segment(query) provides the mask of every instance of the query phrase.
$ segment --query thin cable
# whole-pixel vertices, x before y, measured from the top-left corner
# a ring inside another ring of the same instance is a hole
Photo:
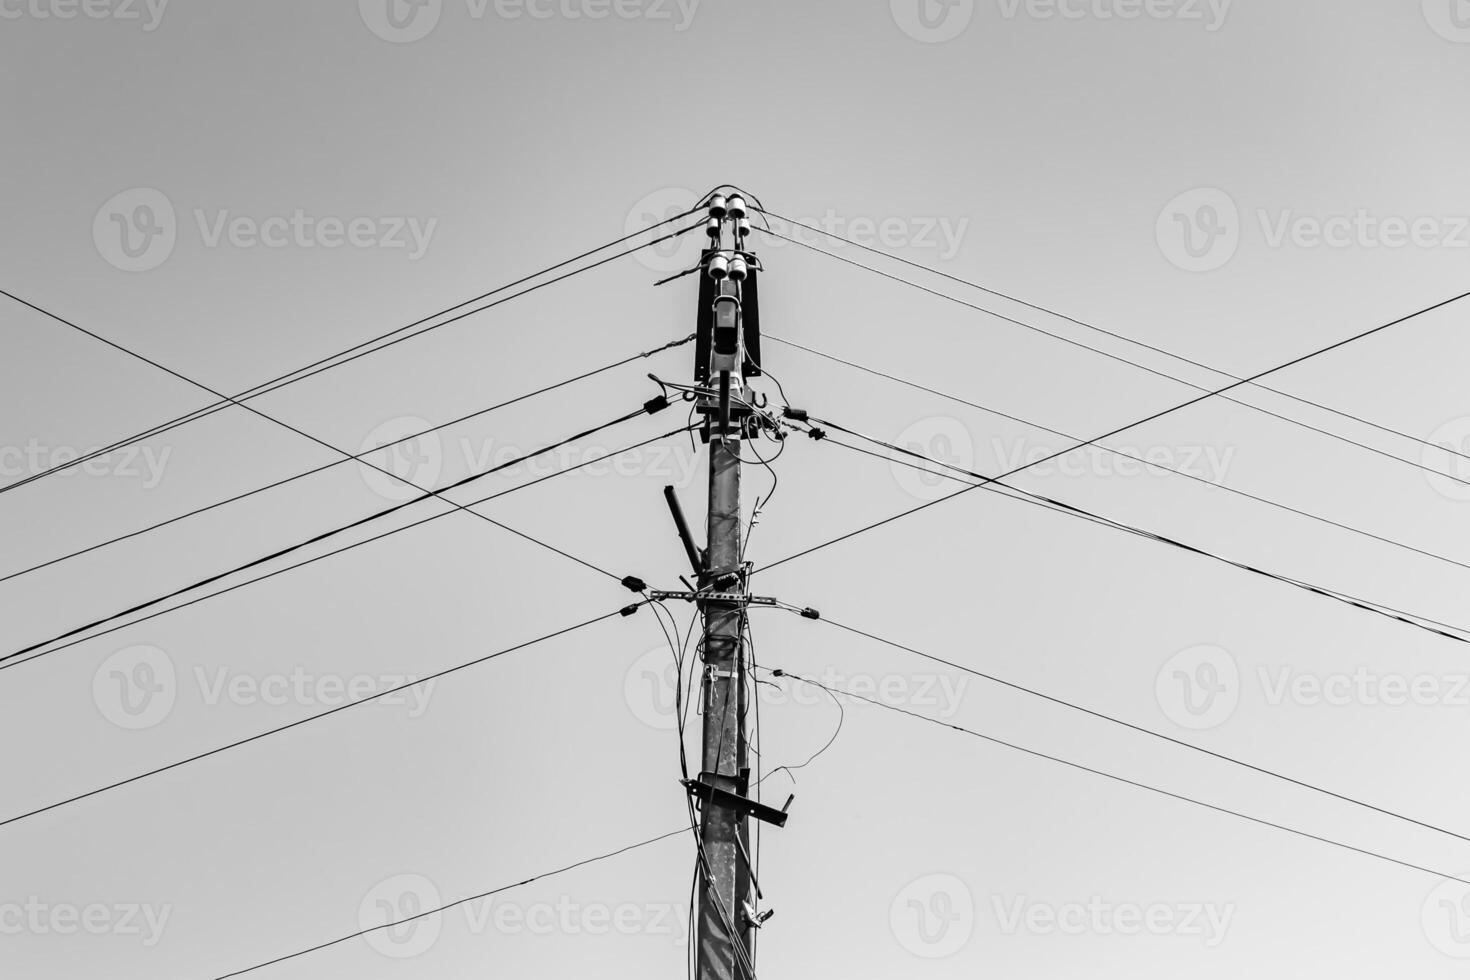
[[[911,450],[903,449],[813,416],[813,420],[895,452],[921,459],[980,481],[975,483],[944,473],[934,474],[965,483],[971,488],[996,492],[996,486],[1013,493],[1001,495],[1017,499],[1015,495],[1070,516],[1076,515],[1102,525],[1203,557],[1313,593],[1424,631],[1434,635],[1469,644],[1470,639],[1447,630],[1470,634],[1470,628],[1440,622],[1425,616],[1325,588],[1229,558],[1145,529],[1130,525],[1064,502],[1001,482],[999,477],[992,478],[931,459]],[[823,439],[842,448],[858,449],[839,440]],[[1427,624],[1446,628],[1439,630]]]
[[[1241,380],[1227,371],[1046,307],[903,257],[782,216],[756,206],[763,214],[887,258],[1045,314],[1055,317],[1083,328],[1162,355],[1232,380]],[[1434,444],[1405,432],[1267,385],[1253,384],[1253,386],[1297,402],[1446,453],[1468,459],[1470,455],[1448,447]]]
[[[701,226],[695,225],[621,252],[498,300],[375,347],[371,346],[396,335],[423,325],[438,317],[505,291],[686,216],[680,215],[563,262],[464,302],[247,389],[229,398],[152,427],[64,463],[0,487],[1,494],[148,438],[159,435],[237,404],[248,401],[379,351],[560,282],[664,241],[679,237]],[[53,314],[1,289],[0,293],[47,316],[55,318]]]
[[[319,945],[280,956],[215,978],[215,980],[229,980],[268,967],[324,950],[385,929],[393,928],[473,902],[483,900],[513,889],[622,855],[685,834],[688,828],[681,828],[677,830],[612,851],[579,861],[552,871],[545,872],[519,882],[503,886],[420,913],[344,936]]]
[[[1027,322],[1007,316],[944,292],[886,272],[780,233],[765,231],[768,235],[791,242],[839,261],[937,297],[942,298],[1009,323],[1196,390],[1208,393],[1207,397],[1213,397],[1239,386],[1252,383],[1252,379],[1239,379],[1233,384],[1215,391],[1159,370],[1058,334],[1052,333]],[[1470,486],[1469,480],[1393,454],[1334,432],[1235,398],[1222,397],[1227,401],[1258,413],[1322,435],[1452,481]],[[1470,296],[1468,291],[1446,302],[1451,303]]]
[[[88,791],[25,813],[0,820],[0,828],[59,809],[235,749],[306,725],[310,723],[438,680],[509,654],[570,634],[622,615],[622,610],[612,612],[476,659],[333,708],[189,757]]]
[[[1166,466],[1097,442],[1094,447],[1111,454],[1135,461],[1154,470],[1170,473],[1306,518],[1469,571],[1470,564],[1276,501],[1271,500],[1191,473],[1186,470]],[[767,334],[765,338],[884,379],[1057,436],[1079,442],[1080,437],[1050,428],[1030,420],[1006,413],[924,385],[805,345]]]
[[[1244,761],[1038,690],[943,658],[843,623],[824,615],[821,621],[833,627],[981,679],[1051,703],[1231,764],[1365,809],[1470,843],[1469,836],[1354,798],[1249,762]]]
[[[340,460],[331,462],[143,528],[0,577],[1,583],[151,532],[178,522],[268,491],[382,451],[559,389],[690,342],[694,339],[694,334],[686,338],[583,373],[418,432]]]
[[[1054,756],[906,709],[847,691],[831,688],[811,679],[786,671],[770,671],[775,676],[786,677],[935,725],[1041,759],[1233,817],[1371,857],[1443,879],[1470,885],[1470,879],[1461,878],[1370,850],[1310,833],[1204,801]]]
[[[1421,309],[1384,324],[1366,330],[1259,372],[1248,378],[1182,402],[1101,434],[1084,442],[1025,464],[1000,475],[996,479],[1004,479],[1061,456],[1178,412],[1246,384],[1290,368],[1449,305],[1470,294],[1466,293]],[[804,550],[764,567],[768,570],[833,546],[974,491],[979,486],[971,486],[934,501],[930,501]]]
[[[49,645],[141,611],[241,572],[271,561],[397,512],[433,497],[433,494],[426,494],[317,535],[303,541],[189,585],[163,596],[145,602],[12,653],[0,658],[0,670],[6,669],[6,663]],[[452,490],[495,473],[518,465],[528,460],[642,415],[646,412],[641,409],[618,418],[477,474],[472,475],[441,489],[440,493]],[[37,656],[44,656],[113,631],[107,630],[44,651]],[[395,530],[401,530],[421,524],[434,517],[443,516],[457,511],[446,511],[442,513]],[[592,568],[610,578],[617,579],[615,574],[587,563],[587,567]],[[191,601],[162,611],[156,616],[192,605]],[[151,615],[123,625],[132,625],[155,617]],[[207,598],[233,590],[226,589],[202,598]],[[358,543],[382,539],[383,534]],[[30,662],[38,657],[28,657],[23,662]],[[268,575],[251,581],[259,581],[272,576]],[[300,565],[277,571],[285,571]]]

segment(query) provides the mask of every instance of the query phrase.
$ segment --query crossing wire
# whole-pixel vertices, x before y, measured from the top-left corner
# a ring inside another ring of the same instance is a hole
[[[938,656],[835,620],[824,613],[821,622],[846,632],[1027,695],[1234,765],[1350,804],[1470,843],[1470,836],[1390,810],[1250,762],[1239,759],[1062,698]]]
[[[1002,482],[1000,477],[990,477],[936,461],[917,453],[862,434],[813,415],[812,420],[893,451],[951,469],[981,482],[974,483],[943,473],[934,474],[964,483],[970,488],[999,492],[1006,490],[1012,493],[1003,495],[1041,506],[1203,557],[1331,599],[1441,637],[1469,644],[1470,640],[1449,630],[1470,635],[1470,628],[1439,622],[1428,617],[1319,586],[1228,558],[1172,538],[1118,521],[1073,505]],[[851,450],[864,450],[829,438],[823,440]]]
[[[163,528],[176,523],[286,485],[376,453],[554,391],[659,353],[692,342],[694,335],[651,350],[646,351],[515,397],[352,456],[316,467],[186,513],[0,577],[2,583]]]
[[[1466,570],[1470,570],[1470,564],[1378,534],[1208,479],[1181,469],[1155,462],[1142,457],[1097,443],[1095,447],[1111,454],[1135,461],[1152,469],[1172,474],[1303,517]],[[884,379],[1057,436],[1075,441],[1082,441],[1079,437],[1040,424],[1031,420],[1001,411],[893,374],[887,373],[825,351],[765,333],[765,339],[791,347],[880,378]]]
[[[687,216],[690,211],[624,237],[404,326],[400,327],[179,417],[144,430],[91,452],[0,487],[2,494],[154,436],[160,435],[228,408],[254,399],[459,321],[663,242],[674,239],[702,227],[702,222],[604,258],[513,294],[402,336],[395,336],[425,325],[436,318],[524,284],[539,277]],[[0,294],[47,316],[53,315],[46,310],[8,291],[0,290]],[[379,346],[370,346],[388,340]]]
[[[464,478],[449,485],[364,517],[188,585],[162,596],[144,602],[0,657],[0,669],[4,669],[9,662],[96,628],[153,607],[231,576],[280,558],[348,531],[378,520],[493,474],[519,465],[529,460],[643,415],[652,413],[649,408],[656,403],[668,404],[661,399],[656,399],[644,407],[517,458]],[[48,655],[106,633],[98,633],[46,650],[43,655]],[[585,563],[607,577],[618,578],[613,572]],[[169,612],[185,606],[177,606],[164,611]],[[29,662],[36,657],[27,657],[23,662]],[[125,625],[132,625],[143,620],[136,620]]]
[[[793,672],[778,669],[769,671],[774,677],[785,677],[839,695],[848,697],[1034,757],[1216,812],[1370,857],[1449,881],[1470,885],[1470,878],[1462,878],[1377,852],[1298,829],[1128,778],[978,732],[956,724],[939,720],[926,715],[855,693],[831,687]]]
[[[1229,372],[1166,349],[1099,326],[1056,310],[906,258],[897,254],[838,235],[757,207],[765,215],[914,268],[1073,324],[1085,329],[1202,369],[1232,380],[1243,380]],[[1445,453],[1470,460],[1470,454],[1459,452],[1452,447],[1429,442],[1404,431],[1380,424],[1356,415],[1274,387],[1253,382],[1252,386],[1271,393]]]
[[[1261,414],[1319,434],[1448,480],[1470,486],[1469,480],[1393,454],[1340,434],[1235,398],[1223,397],[1221,392],[1252,383],[1252,379],[1239,379],[1233,384],[1215,391],[1120,356],[1046,330],[1021,320],[1007,316],[949,294],[875,268],[780,233],[762,229],[766,235],[793,243],[882,277],[936,296],[1084,350],[1206,393],[1206,397],[1222,396],[1223,400]],[[1469,291],[1439,305],[1445,305],[1470,296]],[[1217,372],[1231,378],[1226,372]]]

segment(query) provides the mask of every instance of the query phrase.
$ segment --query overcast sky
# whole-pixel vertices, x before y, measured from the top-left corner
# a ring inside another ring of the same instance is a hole
[[[239,392],[679,212],[722,180],[748,187],[773,210],[1221,370],[1206,370],[802,231],[802,239],[1115,356],[1111,358],[761,235],[766,332],[1026,420],[1008,420],[768,341],[763,356],[792,403],[853,428],[992,474],[1101,433],[1466,291],[1470,248],[1463,96],[1470,73],[1470,7],[1461,0],[902,0],[806,5],[764,0],[251,0],[0,0],[2,287],[216,391]],[[768,792],[796,795],[787,828],[762,833],[762,977],[1461,977],[1470,954],[1470,893],[1436,875],[1470,873],[1470,842],[1275,780],[805,619],[755,613],[758,660],[933,718],[1428,869],[1417,871],[1037,759],[884,709],[850,702],[832,747]],[[647,610],[0,829],[0,975],[28,980],[206,980],[661,835],[685,819],[668,698],[669,649]],[[1470,833],[1462,748],[1470,731],[1470,647],[1278,582],[986,492],[975,492],[756,577],[754,589],[911,647],[1456,833]],[[0,672],[0,821],[610,612],[631,600],[615,581],[498,527],[460,513]],[[1017,477],[1014,484],[1246,563],[1448,623],[1470,626],[1470,463],[1422,443],[1470,447],[1464,305],[1451,305],[1272,377],[1273,387],[1408,435],[1403,437],[1258,389],[1232,396],[1378,449],[1370,451],[1217,398],[1106,441],[1197,480],[1085,451]],[[259,410],[351,454],[686,336],[693,328],[695,280],[652,286],[691,257],[688,241],[610,264],[253,401]],[[257,972],[270,980],[679,975],[693,854],[687,835]],[[0,496],[2,577],[343,457],[268,420],[236,408]],[[401,485],[352,463],[1,583],[3,654],[157,596],[404,499]],[[213,395],[0,297],[0,485],[211,403]],[[705,456],[676,439],[486,504],[484,514],[600,568],[674,588],[685,567],[659,492],[672,482],[699,523]],[[658,391],[646,374],[687,381],[693,349],[686,346],[445,430],[377,461],[434,487],[634,410]],[[790,442],[749,552],[761,566],[950,491],[936,480],[803,437]],[[784,681],[760,687],[764,767],[801,764],[828,743],[840,719],[828,696]],[[672,413],[632,422],[456,495],[468,502],[677,427]],[[1218,483],[1367,533],[1356,533],[1205,484]],[[747,506],[770,476],[747,470]],[[387,526],[449,509],[431,501]]]

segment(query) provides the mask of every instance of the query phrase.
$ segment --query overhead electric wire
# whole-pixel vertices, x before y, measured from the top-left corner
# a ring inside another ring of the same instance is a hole
[[[356,461],[424,495],[407,503],[412,504],[431,498],[436,498],[495,527],[508,531],[596,572],[616,580],[618,576],[482,514],[476,512],[443,494],[454,486],[439,490],[427,488],[382,466],[363,458],[364,454],[355,455],[276,417],[267,414],[253,406],[246,405],[161,364],[142,354],[99,335],[50,311],[41,311],[53,319],[119,351],[246,410],[266,421],[281,427],[343,457],[342,462]]]
[[[848,691],[830,687],[812,679],[784,670],[771,670],[773,676],[784,677],[876,706],[1028,755],[1229,816],[1350,851],[1443,879],[1470,885],[1470,878],[1462,878],[1374,851],[1298,829],[1185,795],[1052,755],[894,705]]]
[[[590,378],[692,341],[695,335],[685,338],[583,373],[510,399],[340,460],[334,461],[154,524],[0,577],[1,583],[148,533],[187,519],[340,466],[352,461],[362,461],[362,457],[405,443]]]
[[[765,215],[911,267],[1063,320],[1085,329],[1202,369],[1232,380],[1242,380],[1229,372],[1174,352],[1007,293],[906,258],[897,254],[849,239],[830,231],[822,229],[782,216],[757,205],[756,209]],[[1282,390],[1274,387],[1253,382],[1252,386],[1288,399],[1449,454],[1470,460],[1470,455],[1445,446],[1434,444],[1402,431]]]
[[[36,809],[0,820],[0,828],[62,808],[229,751],[304,726],[308,724],[409,690],[436,681],[509,654],[541,644],[623,615],[624,610],[618,610],[434,673],[332,708],[147,771],[93,789]]]
[[[55,473],[84,463],[139,441],[161,434],[235,405],[251,400],[463,319],[560,282],[664,241],[676,238],[702,227],[702,222],[620,252],[490,303],[374,347],[370,346],[428,323],[436,318],[518,286],[565,266],[687,216],[692,211],[674,217],[558,264],[402,327],[393,330],[174,419],[154,426],[94,451],[0,487],[0,495]],[[1,289],[0,293],[49,317],[53,314]]]
[[[440,907],[366,929],[305,949],[284,955],[214,978],[214,980],[227,980],[330,948],[385,929],[393,928],[473,902],[483,900],[516,888],[622,855],[687,833],[687,827],[677,830],[612,851],[579,861],[551,871],[541,873],[530,878],[449,903]]]
[[[1004,687],[1213,758],[1383,815],[1470,843],[1470,836],[1286,775],[1280,772],[1224,754],[1196,744],[1044,692],[877,635],[833,619],[824,612],[821,622],[849,633]]]
[[[1113,429],[1061,451],[1044,456],[998,475],[997,479],[1004,479],[1074,451],[1082,449],[1183,410],[1240,386],[1280,372],[1391,328],[1455,302],[1462,297],[1454,297],[1353,335],[1259,372],[1251,377],[1190,399]],[[971,486],[939,499],[922,504],[791,555],[765,566],[763,570],[768,570],[820,551],[974,491],[978,486]]]
[[[975,483],[943,473],[933,474],[963,482],[971,488],[993,491],[998,487],[1012,492],[1001,496],[1028,498],[1022,502],[1034,503],[1070,516],[1077,516],[1102,525],[1197,555],[1316,594],[1427,632],[1470,645],[1470,638],[1447,631],[1454,630],[1470,636],[1470,628],[1441,622],[1430,618],[1273,572],[1205,550],[1193,545],[1089,511],[1083,508],[1001,482],[1001,477],[991,477],[931,459],[913,451],[870,437],[827,420],[811,416],[812,420],[896,452],[947,468],[979,481]],[[829,437],[823,440],[848,449],[858,448]]]
[[[1178,475],[1202,484],[1395,547],[1468,570],[1470,564],[1310,512],[1208,479],[1178,468],[1172,467],[1118,450],[1098,442],[1093,446],[1106,452],[1135,461],[1149,468]],[[764,338],[896,383],[1054,435],[1080,442],[1079,437],[1040,424],[924,385],[790,340],[767,334]]]
[[[648,408],[644,407],[517,458],[464,478],[449,485],[319,534],[300,542],[129,608],[31,645],[0,658],[0,669],[4,669],[6,663],[50,645],[147,609],[238,573],[261,565],[392,514],[495,473],[517,466],[526,461],[648,413]],[[75,644],[70,643],[44,651],[44,656]],[[585,563],[606,576],[617,579],[615,574]],[[74,642],[80,642],[106,634],[98,633]],[[185,607],[181,605],[164,611]],[[24,662],[36,659],[30,656]]]
[[[791,242],[844,263],[997,318],[1001,320],[1157,376],[1167,379],[1214,397],[1239,386],[1252,383],[1251,379],[1239,379],[1232,385],[1213,391],[1206,387],[1061,335],[938,290],[884,271],[777,232],[765,231],[770,236]],[[1279,420],[1458,483],[1470,486],[1470,480],[1385,451],[1343,435],[1236,398],[1222,397],[1226,401]],[[1439,305],[1446,305],[1470,296],[1469,291]],[[1217,372],[1231,378],[1224,372]]]

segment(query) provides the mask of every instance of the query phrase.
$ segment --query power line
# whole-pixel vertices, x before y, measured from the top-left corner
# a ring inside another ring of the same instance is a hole
[[[1095,447],[1111,454],[1135,461],[1149,468],[1178,475],[1199,483],[1392,546],[1470,571],[1470,564],[1310,512],[1208,479],[1184,470],[1151,461],[1139,456],[1112,448],[1099,442]],[[1060,437],[1081,442],[1079,437],[1037,423],[892,374],[886,373],[842,357],[767,333],[766,338],[872,375]]]
[[[695,338],[691,336],[658,348],[640,353],[524,394],[349,457],[328,463],[143,528],[0,577],[1,583],[148,533],[187,519],[340,466],[352,461],[361,461],[362,457],[408,442],[556,390],[690,342]]]
[[[91,635],[65,643],[22,660],[0,665],[0,672],[18,667],[40,658],[203,602],[355,549],[454,514],[459,511],[448,509],[413,522],[264,574],[245,581]],[[586,460],[578,464],[472,502],[466,506],[476,507],[516,492],[555,478],[566,475],[601,461],[600,458]],[[681,427],[623,448],[612,454],[610,458],[689,431],[688,427]]]
[[[1049,331],[1018,319],[1012,318],[944,292],[883,271],[780,233],[764,230],[766,234],[801,246],[844,263],[983,313],[1062,342],[1209,394],[1205,397],[1214,397],[1233,388],[1252,383],[1251,379],[1238,379],[1236,383],[1216,391],[1117,355]],[[1223,397],[1224,400],[1267,416],[1299,427],[1452,481],[1470,486],[1469,480],[1393,454],[1340,434],[1235,398]],[[1446,305],[1470,296],[1469,291],[1439,305]]]
[[[538,456],[667,406],[666,399],[654,399],[642,408],[578,433],[558,442],[457,481],[447,486],[369,515],[233,568],[198,581],[160,597],[152,599],[34,644],[0,658],[0,669],[8,662],[52,644],[152,607],[246,570],[253,568],[400,511],[493,474],[516,466]],[[573,559],[613,579],[619,578],[614,574],[577,559]],[[47,650],[46,654],[53,653],[64,647]]]
[[[1443,879],[1470,885],[1470,879],[1458,877],[1370,850],[1314,834],[1138,781],[1074,762],[992,736],[855,693],[830,687],[812,679],[785,670],[770,670],[773,676],[786,677],[832,693],[848,697],[1031,756],[1233,817],[1371,857]]]
[[[824,615],[821,621],[841,630],[1016,691],[1087,715],[1263,775],[1430,830],[1470,843],[1469,836],[1378,806],[1210,749],[1041,691],[943,658],[843,623]]]
[[[1076,450],[1087,447],[1188,408],[1241,386],[1290,368],[1449,305],[1462,297],[1455,297],[1421,309],[1381,325],[1373,327],[1260,372],[1249,378],[1234,382],[1217,390],[1208,392],[1113,429],[1069,448],[1040,458],[999,475],[996,479],[1004,479]],[[768,570],[828,548],[974,491],[979,487],[971,486],[934,501],[930,501],[786,557],[766,566],[761,570]]]
[[[1121,522],[1064,502],[1001,482],[999,477],[989,477],[936,461],[922,455],[862,434],[829,421],[811,416],[814,421],[865,440],[889,450],[911,456],[960,472],[981,482],[972,484],[946,473],[934,474],[964,483],[970,488],[998,492],[997,486],[1013,493],[1001,495],[1027,503],[1034,503],[1070,516],[1074,516],[1203,557],[1313,593],[1457,642],[1470,643],[1470,639],[1446,630],[1470,634],[1470,629],[1447,623],[1309,583],[1226,557],[1151,531]],[[858,448],[829,437],[824,440],[844,448],[863,452]],[[1438,630],[1427,624],[1444,627]]]
[[[1022,298],[940,270],[875,247],[854,241],[831,232],[787,218],[758,206],[758,210],[771,217],[917,269],[1057,318],[1088,330],[1211,372],[1231,380],[1243,380],[1229,372],[1188,357],[1108,329]],[[1252,383],[1255,387],[1291,400],[1443,452],[1469,460],[1470,454],[1459,452],[1450,447],[1437,445],[1402,431],[1282,390],[1271,386]]]
[[[229,980],[271,966],[333,947],[384,929],[393,928],[473,902],[489,898],[507,891],[609,859],[688,833],[689,828],[683,827],[677,830],[609,852],[585,859],[513,884],[507,885],[430,910],[344,936],[312,947],[288,954],[218,977],[214,980]]]
[[[626,609],[606,614],[473,660],[324,711],[145,772],[107,784],[22,814],[0,820],[0,828],[59,809],[226,752],[306,725],[312,722],[398,694],[502,657],[587,628],[626,613]]]
[[[147,438],[159,435],[237,404],[257,398],[352,361],[422,335],[588,271],[641,250],[688,233],[701,225],[692,225],[671,234],[623,251],[511,295],[375,347],[371,346],[396,335],[423,325],[434,319],[517,286],[686,216],[691,211],[632,234],[467,301],[376,337],[177,418],[142,431],[94,451],[0,487],[0,495]],[[0,294],[47,316],[53,314],[11,293],[0,290]]]

